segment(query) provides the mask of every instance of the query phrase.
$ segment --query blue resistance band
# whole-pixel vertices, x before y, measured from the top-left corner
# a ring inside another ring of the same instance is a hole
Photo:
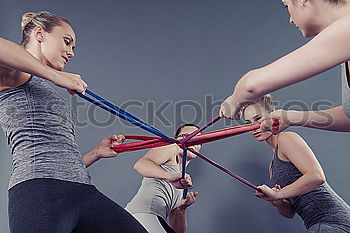
[[[95,105],[121,118],[151,133],[161,137],[166,140],[173,143],[177,143],[179,142],[171,138],[160,132],[160,131],[144,122],[143,121],[117,106],[100,96],[87,89],[86,90],[86,94],[88,94],[98,100],[100,101],[98,102],[87,96],[83,94],[79,93],[77,93],[77,95]],[[182,178],[186,177],[185,176],[187,157],[187,148],[186,146],[183,153],[182,164]],[[184,200],[187,196],[188,189],[184,189],[183,194],[183,198]]]
[[[185,176],[186,169],[187,155],[187,151],[188,151],[187,147],[185,147],[183,152],[182,159],[182,180]],[[183,199],[186,199],[188,191],[188,189],[184,189],[183,192]]]
[[[143,121],[124,110],[98,95],[87,89],[85,94],[88,94],[101,102],[98,102],[83,94],[79,93],[77,93],[77,95],[84,99],[109,112],[145,130],[151,133],[161,137],[166,140],[170,142],[176,143],[177,141],[171,138],[160,132],[160,131],[144,122]]]

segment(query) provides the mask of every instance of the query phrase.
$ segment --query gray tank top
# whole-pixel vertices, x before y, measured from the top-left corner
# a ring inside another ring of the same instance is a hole
[[[345,115],[349,118],[350,118],[350,78],[346,63],[343,63],[341,66],[342,92],[342,103]]]
[[[330,186],[326,182],[312,191],[308,193],[298,196],[289,199],[294,207],[297,214],[303,219],[305,227],[308,229],[315,224],[320,223],[324,223],[335,224],[345,231],[350,233],[350,208],[344,200],[336,194]],[[282,188],[294,182],[303,175],[292,163],[280,160],[277,155],[278,151],[278,146],[276,146],[274,157],[271,163],[271,169],[272,175],[271,180],[271,187],[278,183]]]
[[[150,178],[144,177],[141,185],[137,193],[131,201],[127,205],[125,209],[131,213],[150,213],[161,217],[166,220],[170,213],[170,211],[174,209],[181,199],[183,190],[175,188],[174,186],[167,182],[161,179]],[[180,173],[179,165],[161,165],[161,167],[173,174]]]
[[[33,76],[29,81],[18,87],[5,90],[0,92],[0,124],[4,131],[13,158],[11,178],[9,184],[9,189],[20,182],[36,178],[51,178],[81,183],[87,184],[91,184],[91,179],[85,167],[83,159],[78,149],[75,137],[74,126],[71,108],[69,102],[52,87],[49,81]]]

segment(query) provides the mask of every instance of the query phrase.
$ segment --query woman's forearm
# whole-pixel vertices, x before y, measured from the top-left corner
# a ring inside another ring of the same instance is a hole
[[[291,59],[282,58],[264,67],[252,70],[245,74],[237,83],[235,87],[233,95],[240,108],[257,100],[264,95],[288,86],[293,84],[297,82],[312,77],[309,75],[305,75],[299,74],[298,78],[295,77],[295,75],[287,74],[284,69],[286,68],[286,62],[282,61]]]
[[[317,172],[307,172],[297,180],[291,184],[284,187],[277,193],[278,197],[278,199],[286,199],[297,196],[302,195],[309,192],[313,190],[318,186],[324,183],[325,182],[325,178],[323,173]]]
[[[345,132],[350,132],[350,119],[345,115],[344,110],[342,106],[340,106],[333,108],[324,110],[316,111],[288,111],[290,116],[288,120],[287,118],[287,123],[292,126],[302,126],[312,128],[332,131]]]
[[[186,231],[187,225],[187,209],[176,208],[170,212],[169,219],[169,223],[170,225],[176,233],[183,233]]]
[[[0,38],[0,66],[6,67],[11,69],[20,71],[44,78],[48,80],[53,81],[56,75],[56,71],[47,66],[44,65],[32,55],[22,47],[19,45],[6,39]]]
[[[83,158],[85,166],[86,167],[88,167],[100,159],[96,152],[97,151],[91,150],[93,151],[88,152],[84,154],[83,153]]]

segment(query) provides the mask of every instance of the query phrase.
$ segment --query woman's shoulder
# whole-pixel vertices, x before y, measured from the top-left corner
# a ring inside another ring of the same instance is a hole
[[[175,153],[180,151],[182,149],[176,144],[168,144],[170,145],[160,146],[162,147],[157,147],[151,150],[159,150],[163,152],[170,152]]]
[[[168,152],[167,157],[168,159],[166,163],[164,164],[169,165],[174,165],[178,164],[178,156],[182,154],[183,150],[176,144],[171,144],[167,146],[167,150]]]
[[[279,134],[278,139],[279,151],[290,160],[290,156],[294,156],[294,154],[299,154],[297,153],[303,154],[308,153],[312,153],[311,149],[304,139],[298,134],[297,133],[288,131],[289,132],[283,132]]]
[[[304,142],[304,139],[298,134],[294,132],[290,131],[285,131],[287,132],[282,132],[278,134],[278,137],[277,142],[279,146],[290,145],[294,143],[296,143],[302,141]]]
[[[292,131],[286,131],[279,133],[278,138],[279,139],[286,139],[294,137],[300,137],[300,135]]]
[[[300,143],[304,143],[305,142],[303,138],[298,134],[294,132],[290,131],[286,131],[288,132],[282,132],[278,134],[277,142],[279,150],[279,151],[283,152],[282,153],[290,148],[292,148],[298,144]]]
[[[176,158],[179,153],[181,153],[181,148],[175,144],[171,144],[169,145],[163,146],[151,149],[143,157],[150,159],[154,161],[158,164],[165,164],[172,163],[176,163]]]

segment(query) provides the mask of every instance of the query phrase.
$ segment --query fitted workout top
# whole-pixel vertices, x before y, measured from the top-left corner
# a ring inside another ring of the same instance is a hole
[[[174,186],[167,182],[161,179],[150,178],[144,177],[141,185],[137,193],[131,201],[127,205],[125,209],[131,213],[150,213],[161,217],[166,220],[172,210],[176,207],[177,203],[181,200],[183,190],[175,188]],[[179,165],[161,165],[161,167],[170,172],[174,174],[180,173]]]
[[[346,62],[341,65],[341,71],[342,89],[342,103],[345,115],[349,118],[350,118],[350,77]]]
[[[29,81],[17,87],[0,91],[0,124],[4,131],[13,158],[12,167],[12,171],[9,184],[9,189],[15,185],[24,181],[36,178],[51,178],[87,184],[91,184],[91,179],[85,167],[82,156],[78,149],[75,137],[73,116],[71,107],[67,99],[58,93],[49,81],[32,75]]]
[[[294,197],[289,199],[297,214],[303,219],[305,227],[308,229],[315,224],[320,223],[324,223],[335,224],[347,232],[350,232],[350,208],[344,200],[334,192],[332,188],[326,182],[308,193]],[[271,187],[278,183],[282,188],[294,182],[303,175],[294,164],[280,160],[278,157],[278,146],[276,146],[274,157],[271,163]]]

